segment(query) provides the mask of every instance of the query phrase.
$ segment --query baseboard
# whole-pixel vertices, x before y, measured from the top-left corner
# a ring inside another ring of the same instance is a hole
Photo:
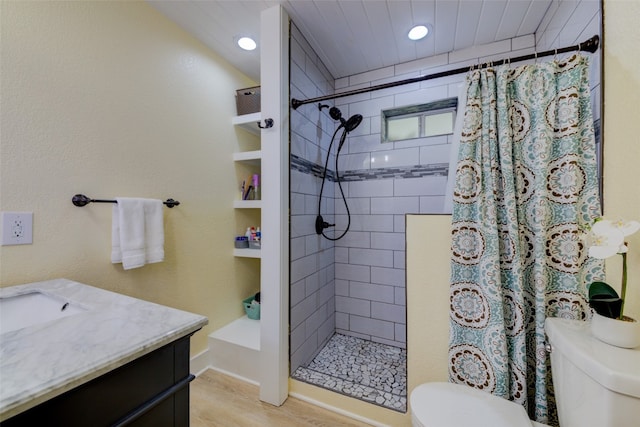
[[[249,378],[244,377],[238,374],[224,370],[224,369],[212,366],[210,366],[207,368],[221,373],[251,384],[258,386],[260,385],[260,383]]]
[[[194,356],[190,360],[190,372],[197,376],[206,370],[210,368],[210,354],[208,349]]]
[[[358,421],[368,424],[375,427],[392,427],[390,426],[367,418],[342,409],[335,407],[319,401],[298,393],[290,392],[288,395],[295,398],[306,402],[313,405]]]

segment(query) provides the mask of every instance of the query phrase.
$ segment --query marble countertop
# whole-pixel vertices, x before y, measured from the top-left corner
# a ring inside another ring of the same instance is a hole
[[[0,289],[0,297],[7,297],[35,291],[63,298],[86,309],[84,312],[0,334],[0,422],[117,368],[173,341],[196,331],[208,323],[206,317],[141,300],[65,279],[56,279]]]

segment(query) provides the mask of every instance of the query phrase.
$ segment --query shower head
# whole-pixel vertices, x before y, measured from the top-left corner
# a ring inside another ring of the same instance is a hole
[[[363,116],[359,114],[354,114],[356,115],[351,116],[345,123],[344,120],[341,121],[347,132],[350,132],[357,128],[358,126],[361,122],[363,118]]]
[[[347,132],[353,131],[361,122],[363,118],[361,114],[357,114],[351,117],[347,120],[344,119],[340,110],[336,107],[330,107],[329,114],[332,119],[341,122],[341,126],[343,126]]]

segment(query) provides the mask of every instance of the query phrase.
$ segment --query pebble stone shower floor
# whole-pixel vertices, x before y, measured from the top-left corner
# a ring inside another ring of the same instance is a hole
[[[312,361],[305,367],[298,367],[292,376],[294,379],[319,386],[352,397],[400,412],[406,412],[407,406],[406,361],[406,349],[395,347],[341,334],[335,334]]]

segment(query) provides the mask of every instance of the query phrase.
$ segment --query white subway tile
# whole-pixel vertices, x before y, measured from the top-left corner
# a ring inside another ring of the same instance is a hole
[[[420,148],[420,164],[424,165],[442,163],[449,163],[452,154],[451,151],[451,144],[446,143],[442,144],[425,146]]]
[[[317,273],[315,273],[308,276],[304,279],[305,287],[305,297],[311,296],[313,294],[318,291],[319,287],[320,287]]]
[[[332,281],[331,283],[325,285],[320,288],[317,294],[318,304],[325,304],[334,308],[335,298],[335,287]]]
[[[394,196],[412,196],[435,195],[444,195],[446,186],[446,176],[425,176],[425,177],[406,179],[400,179],[394,180]]]
[[[371,303],[371,318],[389,321],[397,323],[406,324],[406,309],[404,306],[379,302],[375,301]]]
[[[338,257],[338,250],[344,250],[347,248],[371,248],[371,232],[364,232],[352,231],[350,230],[343,238],[335,242],[336,248],[336,257]],[[342,252],[340,255],[343,256]]]
[[[400,287],[405,287],[405,270],[391,268],[371,267],[371,283],[395,286]]]
[[[350,296],[350,283],[348,280],[336,279],[335,282],[335,295],[340,296]]]
[[[336,311],[341,313],[345,313],[368,317],[370,316],[371,310],[371,302],[367,300],[347,297],[340,296],[336,296]]]
[[[299,237],[293,237],[290,239],[291,255],[291,260],[299,259],[305,255],[305,236]]]
[[[393,215],[352,215],[351,226],[350,230],[357,231],[384,232],[389,232],[393,231]],[[342,221],[346,222],[346,218]]]
[[[291,261],[290,278],[291,281],[295,281],[300,280],[313,273],[317,270],[317,258],[315,254]]]
[[[388,339],[393,339],[395,335],[395,330],[394,323],[355,315],[350,315],[350,330],[360,333]]]
[[[341,153],[338,163],[339,170],[341,174],[346,171],[358,170],[365,169],[369,169],[371,164],[371,157],[370,153],[345,154]]]
[[[405,233],[380,233],[376,232],[371,234],[371,247],[374,249],[405,250]]]
[[[390,95],[391,96],[382,97],[364,101],[356,102],[349,105],[349,110],[361,114],[365,117],[370,117],[379,116],[381,111],[386,109],[393,108],[394,104],[394,96]]]
[[[403,250],[399,251],[394,251],[394,268],[399,269],[406,269],[406,252]]]
[[[398,287],[394,287],[394,302],[395,304],[404,305],[406,306],[406,288]]]
[[[334,252],[335,256],[335,262],[347,264],[349,260],[348,253],[348,248],[346,247],[336,247]],[[345,237],[351,234],[351,232],[349,232]]]
[[[349,325],[349,315],[346,313],[335,312],[335,325],[336,329],[338,329],[349,330],[350,326]]]
[[[299,349],[301,345],[305,342],[306,336],[306,331],[304,323],[291,330],[290,341],[291,351],[294,352]]]
[[[396,288],[392,286],[378,285],[369,283],[355,282],[349,282],[349,296],[355,298],[390,303],[395,303],[395,290],[401,288]]]
[[[405,214],[403,211],[403,214],[398,215],[394,215],[393,222],[393,231],[395,232],[399,232],[404,233],[406,229],[406,221]]]
[[[382,143],[380,137],[380,133],[375,133],[373,134],[363,135],[351,138],[347,147],[349,153],[355,154],[356,153],[365,153],[369,154],[374,151],[387,150],[389,149],[388,145]]]
[[[371,197],[371,213],[376,215],[381,214],[404,214],[408,212],[418,212],[419,206],[419,197],[415,196],[416,197]]]
[[[349,207],[349,212],[353,215],[367,215],[371,213],[371,205],[369,197],[358,197],[356,198],[352,197],[346,199]],[[343,201],[340,198],[335,204],[335,213],[338,215],[342,215],[346,214],[346,209]]]
[[[389,267],[393,267],[393,252],[388,250],[367,249],[357,248],[351,248],[349,251],[349,260],[350,264]]]
[[[291,308],[290,313],[290,321],[292,329],[296,327],[305,321],[316,309],[316,301],[315,296],[305,298],[303,301],[302,301]]]
[[[352,265],[340,263],[336,263],[335,268],[335,276],[336,280],[338,279],[358,281],[363,282],[369,282],[371,277],[370,270],[370,266],[356,265]]]
[[[292,193],[290,196],[290,214],[293,215],[305,214],[305,195],[298,193]]]
[[[396,324],[394,325],[395,329],[395,339],[398,341],[402,342],[406,342],[407,339],[406,334],[406,324]]]
[[[415,165],[419,158],[420,149],[417,146],[412,148],[397,149],[384,151],[378,151],[371,153],[371,169],[380,168],[390,168],[394,167]]]
[[[448,98],[448,88],[446,84],[442,84],[437,86],[418,89],[411,92],[402,93],[395,96],[394,103],[394,107],[402,107],[412,105],[424,104]]]
[[[306,297],[305,292],[305,280],[301,280],[296,282],[292,283],[290,290],[290,304],[292,307],[296,305],[302,301]]]
[[[389,179],[383,179],[370,180],[349,182],[349,197],[378,197],[393,196],[393,180]]]

